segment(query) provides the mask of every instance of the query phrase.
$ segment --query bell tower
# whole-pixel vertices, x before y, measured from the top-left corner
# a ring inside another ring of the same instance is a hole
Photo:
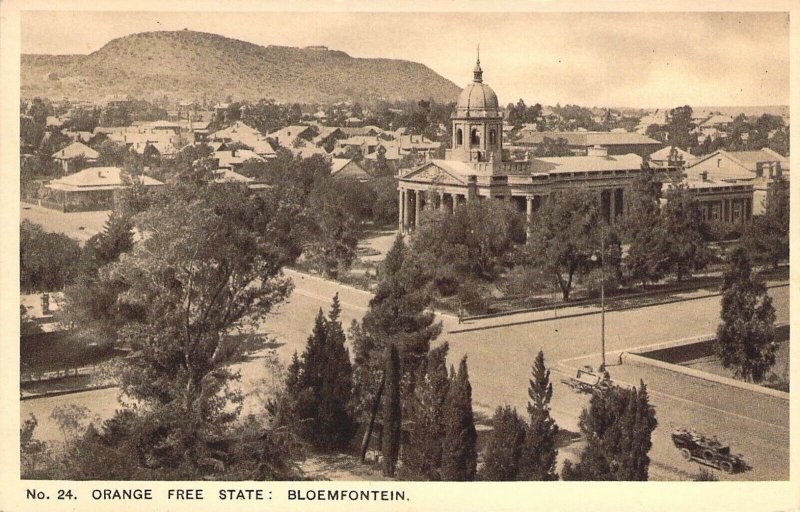
[[[473,72],[473,81],[465,87],[459,97],[455,115],[451,118],[452,126],[452,149],[447,152],[446,159],[467,162],[502,162],[502,115],[500,111],[497,96],[491,88],[483,82],[483,75],[478,49],[478,55]]]

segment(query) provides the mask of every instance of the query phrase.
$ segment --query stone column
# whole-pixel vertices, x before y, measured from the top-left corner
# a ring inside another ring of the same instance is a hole
[[[410,223],[410,214],[411,210],[410,199],[410,193],[408,189],[403,189],[403,232],[406,233],[409,231]]]
[[[400,233],[403,233],[403,222],[404,214],[403,216],[405,203],[404,197],[405,193],[403,189],[400,189],[398,195],[399,195],[398,202],[399,200],[398,208],[399,212],[398,217],[398,229]]]
[[[533,217],[533,206],[534,200],[533,196],[526,196],[526,238],[530,238],[531,229],[531,225]]]
[[[439,201],[438,208],[436,209],[440,210],[444,208],[444,199],[445,195],[444,192],[440,191],[439,194]]]
[[[615,223],[616,213],[616,189],[611,189],[609,192],[609,224],[612,225]]]
[[[414,227],[416,228],[420,223],[420,216],[422,208],[422,196],[419,190],[415,190],[415,212]]]
[[[450,195],[451,201],[451,213],[455,213],[455,212],[457,205],[458,199],[458,195],[456,194],[451,193]]]

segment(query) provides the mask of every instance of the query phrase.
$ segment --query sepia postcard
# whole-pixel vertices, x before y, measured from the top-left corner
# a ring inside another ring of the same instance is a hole
[[[476,2],[412,2],[391,6],[372,1],[92,2],[0,2],[2,68],[3,286],[2,472],[1,511],[78,510],[659,510],[800,511],[796,397],[789,390],[799,359],[790,346],[798,283],[790,270],[795,219],[791,122],[797,108],[798,2]]]

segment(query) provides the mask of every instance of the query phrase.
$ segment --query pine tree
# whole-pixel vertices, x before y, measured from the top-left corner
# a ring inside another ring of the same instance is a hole
[[[558,427],[550,414],[549,404],[552,398],[553,389],[549,379],[550,371],[545,367],[543,351],[539,351],[532,367],[532,378],[529,382],[529,396],[528,411],[530,418],[530,424],[525,439],[519,479],[525,480],[549,481],[558,479],[555,469],[557,452],[556,443]]]
[[[527,425],[518,415],[516,409],[507,406],[497,408],[492,419],[492,425],[493,429],[487,444],[484,458],[485,462],[479,473],[479,479],[486,481],[512,481],[517,480],[526,437]]]
[[[450,385],[444,408],[444,421],[445,429],[443,441],[442,466],[442,479],[446,481],[471,481],[475,479],[477,461],[476,442],[477,438],[472,407],[471,387],[468,375],[466,356],[461,360],[457,374],[451,367]]]
[[[563,480],[646,481],[648,477],[649,460],[648,453],[651,446],[651,435],[657,424],[654,411],[650,404],[645,384],[641,382],[639,388],[627,388],[615,387],[594,393],[590,402],[590,408],[582,411],[579,424],[582,433],[587,440],[578,463],[574,464],[569,460],[565,462],[562,474]]]
[[[411,425],[408,444],[403,449],[402,478],[410,480],[441,480],[442,442],[444,434],[443,411],[449,387],[449,381],[446,363],[448,344],[445,342],[430,352],[418,378],[413,400],[408,415]]]
[[[391,344],[387,351],[385,375],[386,383],[386,395],[384,400],[383,429],[383,445],[382,449],[384,461],[383,473],[387,476],[394,476],[399,453],[401,438],[401,426],[402,422],[400,392],[400,363],[398,349]]]
[[[721,317],[722,321],[717,330],[715,350],[724,367],[733,369],[737,377],[754,382],[761,382],[775,362],[776,349],[774,325],[775,319],[775,311],[763,281],[753,277],[747,254],[744,249],[738,248],[732,255],[730,268],[724,275]]]

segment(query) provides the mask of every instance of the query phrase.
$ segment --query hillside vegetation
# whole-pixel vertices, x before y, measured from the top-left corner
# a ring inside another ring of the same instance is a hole
[[[209,33],[189,31],[139,33],[112,40],[100,49],[88,55],[23,55],[21,63],[22,97],[27,98],[39,95],[54,98],[97,100],[111,94],[128,94],[141,99],[169,98],[178,99],[227,98],[252,100],[271,98],[283,102],[312,102],[433,99],[437,101],[453,101],[460,90],[457,86],[420,63],[389,59],[354,58],[341,51],[273,46],[266,47]]]

